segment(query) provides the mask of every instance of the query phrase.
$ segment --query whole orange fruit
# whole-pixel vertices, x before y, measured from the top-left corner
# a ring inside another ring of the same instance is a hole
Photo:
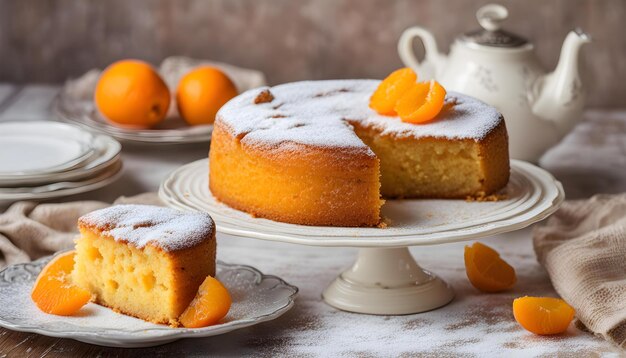
[[[106,119],[118,126],[136,128],[149,128],[161,122],[166,116],[170,103],[171,97],[169,89],[161,77],[150,64],[137,60],[122,60],[112,64],[103,71],[96,86],[94,98],[96,106]]]
[[[215,67],[204,66],[195,69],[186,74],[180,81],[177,89],[176,96],[177,105],[179,113],[186,122],[191,125],[210,124],[214,122],[217,111],[227,102],[238,94],[236,87],[229,77],[223,72]]]

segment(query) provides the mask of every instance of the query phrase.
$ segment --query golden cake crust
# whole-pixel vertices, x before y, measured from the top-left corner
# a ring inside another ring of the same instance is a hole
[[[357,226],[373,226],[378,224],[381,202],[379,194],[379,161],[371,152],[358,149],[346,149],[334,150],[330,148],[291,143],[288,151],[275,147],[246,145],[233,137],[219,120],[214,127],[210,154],[211,174],[209,183],[211,191],[217,199],[237,209],[245,211],[253,215],[279,221],[291,222],[308,225]],[[337,205],[336,193],[341,193],[342,200],[346,205]]]

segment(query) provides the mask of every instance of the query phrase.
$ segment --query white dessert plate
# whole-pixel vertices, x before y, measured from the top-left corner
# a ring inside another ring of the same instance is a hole
[[[39,200],[63,197],[92,191],[103,187],[117,180],[123,173],[122,163],[119,159],[94,176],[76,181],[56,182],[39,186],[30,187],[4,188],[0,188],[0,203],[9,203],[21,200]]]
[[[40,185],[63,181],[75,181],[94,176],[115,163],[115,161],[119,160],[121,148],[121,144],[111,137],[104,135],[94,135],[92,141],[93,153],[87,160],[76,167],[69,170],[55,173],[47,173],[25,174],[18,177],[4,178],[0,178],[0,187],[7,188],[7,187],[30,186]]]
[[[151,323],[115,312],[105,307],[91,303],[82,308],[79,315],[66,317],[50,315],[40,311],[31,300],[30,295],[32,287],[40,271],[52,257],[50,256],[30,263],[13,265],[0,272],[0,326],[11,330],[35,333],[54,337],[67,338],[93,344],[115,347],[145,347],[163,344],[184,338],[197,338],[218,335],[278,318],[293,306],[298,289],[276,276],[266,275],[251,267],[217,262],[217,278],[228,288],[233,300],[230,311],[221,324],[197,329],[175,328]]]
[[[482,237],[520,229],[543,219],[555,211],[565,197],[561,184],[548,172],[529,163],[511,160],[511,176],[508,186],[501,192],[506,198],[492,202],[470,202],[462,200],[388,200],[382,209],[382,214],[388,226],[384,228],[360,228],[305,226],[285,223],[254,217],[219,202],[213,197],[208,188],[208,160],[204,159],[183,166],[176,170],[160,185],[159,196],[167,205],[183,210],[207,211],[216,222],[218,231],[231,235],[317,246],[394,247],[437,244]]]
[[[210,141],[213,125],[188,126],[179,116],[176,111],[175,95],[172,100],[167,118],[154,129],[128,129],[115,126],[109,123],[98,111],[93,102],[93,94],[100,74],[100,70],[92,70],[81,77],[67,82],[56,99],[53,107],[56,115],[64,121],[75,124],[110,135],[119,140],[131,142],[163,144],[192,143],[205,142]],[[215,62],[196,60],[183,57],[172,57],[165,60],[159,67],[159,71],[172,91],[173,92],[180,78],[191,69],[200,65],[211,65],[222,69],[233,81],[240,92],[266,84],[264,75],[258,71],[236,67],[231,65]]]
[[[73,126],[61,123],[46,121],[37,121],[33,122],[8,122],[0,123],[0,178],[6,180],[30,174],[42,174],[60,172],[74,168],[84,162],[92,155],[94,150],[91,144],[93,138],[90,133]]]

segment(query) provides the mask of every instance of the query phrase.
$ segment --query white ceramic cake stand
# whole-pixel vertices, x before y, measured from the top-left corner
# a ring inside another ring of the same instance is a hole
[[[564,193],[561,185],[554,177],[544,170],[525,162],[513,160],[511,164],[511,180],[503,192],[507,199],[491,202],[469,202],[462,200],[388,200],[382,209],[382,214],[388,224],[387,228],[364,228],[320,227],[297,225],[256,218],[217,202],[208,189],[208,161],[204,159],[183,166],[176,170],[160,185],[159,196],[169,206],[183,210],[207,211],[214,219],[219,232],[236,236],[315,246],[360,247],[357,260],[352,267],[340,274],[323,293],[324,300],[333,307],[348,311],[372,314],[408,314],[428,311],[442,306],[451,301],[454,295],[452,289],[436,275],[421,268],[409,252],[408,246],[430,245],[477,239],[523,228],[545,218],[556,210],[564,199]]]

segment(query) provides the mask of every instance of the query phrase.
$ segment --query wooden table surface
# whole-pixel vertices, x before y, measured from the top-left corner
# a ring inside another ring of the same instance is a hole
[[[95,346],[68,339],[61,339],[0,329],[0,357],[137,356],[333,356],[362,357],[389,356],[581,356],[618,356],[622,353],[610,344],[572,325],[564,335],[553,337],[537,337],[523,330],[513,320],[510,304],[514,298],[525,295],[557,296],[545,272],[537,263],[532,249],[530,228],[511,233],[491,237],[483,241],[496,248],[516,268],[519,284],[510,292],[490,295],[479,293],[466,280],[463,263],[463,242],[410,249],[422,265],[436,272],[455,288],[456,296],[452,303],[438,310],[415,315],[397,316],[381,316],[361,315],[339,311],[325,304],[320,295],[323,288],[354,261],[356,250],[348,248],[322,248],[276,243],[218,235],[218,257],[225,261],[253,265],[265,273],[277,275],[300,288],[300,294],[293,309],[276,320],[216,337],[201,339],[188,339],[157,347],[140,349],[120,349]],[[597,193],[614,193],[626,191],[626,111],[590,110],[585,113],[586,119],[560,144],[545,155],[540,164],[552,172],[564,185],[568,198],[585,198]],[[132,195],[157,189],[160,182],[168,172],[183,164],[207,156],[208,144],[179,146],[124,145],[122,156],[126,169],[121,179],[105,188],[56,201],[90,199],[111,201],[122,195]],[[49,107],[59,87],[38,85],[19,86],[0,84],[0,121],[53,120]]]

